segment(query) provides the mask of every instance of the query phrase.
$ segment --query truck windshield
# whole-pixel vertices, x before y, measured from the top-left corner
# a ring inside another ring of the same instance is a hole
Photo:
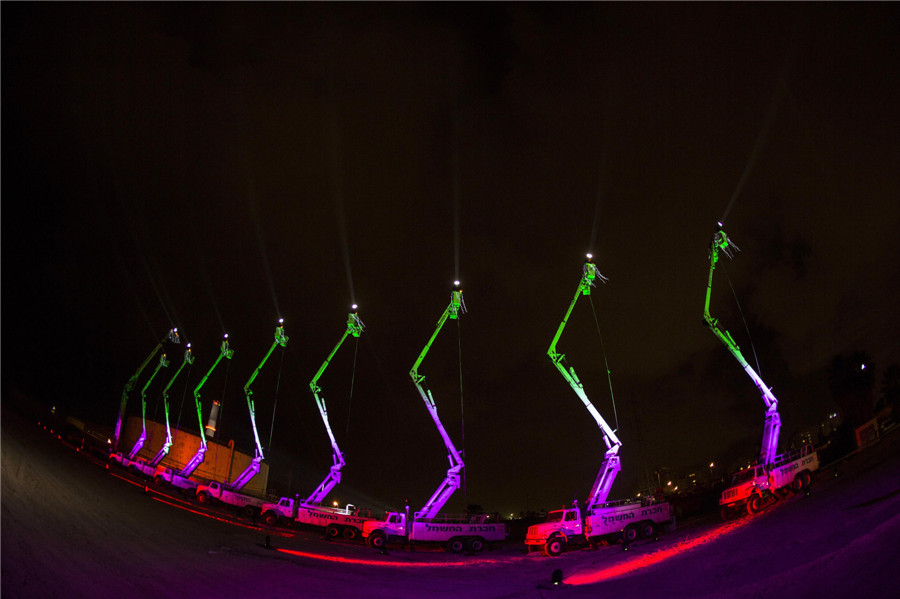
[[[753,479],[754,475],[755,469],[749,468],[738,472],[734,474],[732,482],[733,485],[741,484],[742,483]]]
[[[562,521],[563,511],[555,511],[549,513],[546,522],[557,522]]]

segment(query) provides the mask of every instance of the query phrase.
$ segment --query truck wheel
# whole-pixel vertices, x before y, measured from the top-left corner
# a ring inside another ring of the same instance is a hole
[[[468,544],[469,550],[475,553],[479,553],[484,549],[485,543],[484,539],[480,537],[475,537],[470,539]]]
[[[162,476],[156,475],[158,476],[154,476],[153,481],[157,486],[163,486],[165,482],[165,481]]]
[[[641,523],[639,527],[640,533],[641,538],[646,539],[652,538],[655,536],[656,528],[652,522],[646,521]]]
[[[339,527],[333,524],[331,524],[326,527],[326,535],[328,539],[334,539],[340,536],[341,531]]]
[[[359,534],[359,530],[357,528],[350,526],[344,528],[342,533],[344,539],[348,541],[352,541],[356,540]]]
[[[461,553],[465,548],[465,544],[461,538],[455,537],[447,541],[447,549],[452,553]]]
[[[629,525],[623,530],[622,535],[622,539],[624,543],[629,544],[637,540],[639,536],[639,532],[638,528],[634,525]]]
[[[566,548],[566,543],[564,538],[560,536],[556,536],[549,539],[545,544],[544,551],[547,556],[553,557],[558,556],[565,552]]]
[[[805,486],[804,483],[802,473],[799,473],[795,478],[792,483],[792,490],[796,493],[802,492]]]
[[[204,504],[209,503],[210,499],[208,493],[204,491],[201,491],[197,493],[197,499],[199,502]]]
[[[384,532],[379,530],[371,532],[367,541],[369,546],[375,549],[381,550],[386,546],[387,542],[387,538]]]
[[[276,526],[278,523],[279,517],[276,513],[272,511],[268,511],[264,516],[264,520],[267,525],[272,526]]]
[[[812,480],[811,473],[808,471],[804,471],[801,475],[803,479],[803,484],[805,489],[808,489],[811,485],[811,478]]]
[[[752,515],[757,513],[761,510],[762,506],[762,501],[761,497],[757,494],[753,494],[747,501],[747,510],[748,514]]]
[[[242,512],[245,517],[254,521],[258,515],[258,508],[251,505],[243,507]]]

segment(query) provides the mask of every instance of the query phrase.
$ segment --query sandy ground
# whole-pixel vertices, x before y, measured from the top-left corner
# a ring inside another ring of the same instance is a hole
[[[392,547],[385,555],[358,544],[325,541],[314,532],[283,533],[242,522],[212,518],[195,504],[173,505],[69,448],[36,424],[4,410],[2,421],[2,597],[311,597],[473,597],[670,597],[900,597],[900,432],[892,435],[816,478],[811,495],[793,497],[756,516],[724,524],[711,518],[682,523],[677,531],[656,541],[641,541],[625,552],[618,546],[571,551],[555,559],[528,553],[517,542],[472,557],[425,550],[411,552]],[[563,572],[565,584],[555,587],[549,583],[553,570]]]

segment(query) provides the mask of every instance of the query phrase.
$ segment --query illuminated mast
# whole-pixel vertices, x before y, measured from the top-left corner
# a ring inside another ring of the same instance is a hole
[[[141,364],[125,385],[121,398],[120,407],[115,428],[114,437],[113,453],[117,452],[125,410],[128,399],[129,393],[133,390],[134,386],[144,369],[155,355],[163,346],[167,339],[173,343],[181,343],[176,329],[172,328],[167,334],[155,347]]]
[[[163,398],[166,429],[166,438],[164,443],[159,451],[156,455],[147,465],[155,468],[167,454],[173,442],[170,426],[169,417],[168,391],[184,367],[185,365],[194,363],[194,358],[191,352],[190,343],[188,343],[184,354],[184,360],[163,390],[162,394]]]
[[[271,354],[277,346],[286,346],[289,338],[284,334],[283,319],[279,319],[279,323],[274,335],[274,341],[270,348],[245,385],[244,390],[247,401],[250,418],[255,441],[255,455],[249,466],[242,472],[228,488],[235,491],[242,489],[260,470],[260,464],[264,458],[263,451],[257,429],[255,417],[255,403],[252,397],[253,392],[250,387]]]
[[[153,373],[144,386],[141,391],[142,411],[142,431],[134,446],[127,456],[129,461],[133,461],[142,448],[147,436],[145,415],[146,413],[146,392],[149,386],[154,379],[156,375],[162,367],[166,367],[170,364],[166,359],[166,354],[163,353]]]
[[[712,283],[715,267],[718,260],[720,251],[731,259],[734,252],[739,250],[722,229],[722,223],[717,223],[718,227],[710,245],[710,268],[703,315],[704,322],[725,345],[738,361],[761,393],[766,409],[761,450],[759,456],[760,464],[771,464],[776,454],[781,423],[777,407],[778,401],[756,372],[752,368],[742,355],[737,345],[728,331],[721,330],[718,325],[718,320],[710,316],[709,309]]]
[[[607,449],[605,456],[588,498],[587,509],[592,509],[606,501],[615,478],[621,468],[618,453],[622,443],[587,397],[573,367],[564,366],[565,355],[557,352],[556,347],[579,296],[589,294],[596,278],[605,283],[608,279],[602,275],[592,261],[592,255],[587,253],[587,259],[583,267],[583,273],[574,297],[547,351],[547,355],[584,404],[601,429]]]
[[[189,477],[203,461],[207,450],[207,443],[204,431],[200,390],[204,385],[216,367],[223,358],[231,359],[234,353],[229,347],[228,335],[226,333],[220,347],[220,353],[208,371],[195,388],[193,392],[198,418],[199,425],[200,445],[197,452],[178,474],[185,478]],[[214,402],[215,406],[219,402]]]
[[[441,316],[434,332],[415,362],[409,373],[433,420],[447,448],[450,467],[444,480],[436,490],[420,512],[415,513],[415,519],[426,519],[435,517],[440,511],[455,491],[460,487],[461,475],[464,463],[438,416],[437,409],[430,390],[424,388],[425,376],[418,373],[418,368],[421,364],[447,319],[457,319],[460,312],[466,313],[459,281],[455,281],[449,304]]]
[[[306,503],[320,504],[331,490],[341,481],[341,469],[345,465],[345,461],[336,441],[328,420],[327,411],[324,399],[318,394],[321,390],[317,383],[348,335],[358,338],[365,326],[356,314],[357,305],[353,304],[352,308],[354,312],[348,314],[347,327],[339,341],[319,369],[309,384],[311,390],[314,396],[331,443],[333,454],[333,464],[326,478],[306,500]]]

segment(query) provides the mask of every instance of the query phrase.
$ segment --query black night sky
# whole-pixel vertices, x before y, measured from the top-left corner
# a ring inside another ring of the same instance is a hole
[[[236,357],[204,387],[204,400],[224,399],[222,437],[253,453],[243,386],[268,348],[280,316],[291,342],[272,357],[254,384],[260,435],[272,465],[271,483],[307,495],[331,466],[331,450],[307,383],[340,337],[353,300],[367,328],[358,345],[347,340],[320,382],[346,463],[341,487],[379,505],[421,507],[448,467],[444,447],[407,373],[448,303],[453,278],[461,279],[469,313],[446,327],[421,367],[445,424],[467,462],[466,487],[447,506],[456,512],[466,499],[492,511],[548,509],[587,495],[605,450],[597,425],[544,354],[577,288],[586,251],[610,280],[592,294],[603,344],[587,299],[580,300],[559,345],[602,415],[616,427],[603,359],[611,369],[623,467],[610,498],[626,497],[659,466],[676,472],[715,460],[731,462],[757,453],[763,420],[763,400],[731,355],[701,323],[711,237],[718,219],[742,251],[716,271],[712,310],[756,366],[744,318],[764,377],[780,401],[783,448],[792,434],[835,409],[825,374],[833,355],[865,349],[880,372],[900,360],[896,300],[900,287],[899,31],[889,4],[580,3],[576,4],[286,3],[2,3],[2,373],[4,402],[13,390],[112,426],[124,383],[169,328],[177,325],[198,358],[188,376],[173,387],[174,421],[187,430],[197,426],[189,390],[215,358],[222,333],[229,333]],[[160,418],[159,385],[153,385],[147,415]],[[133,393],[128,414],[139,412],[139,393]]]

